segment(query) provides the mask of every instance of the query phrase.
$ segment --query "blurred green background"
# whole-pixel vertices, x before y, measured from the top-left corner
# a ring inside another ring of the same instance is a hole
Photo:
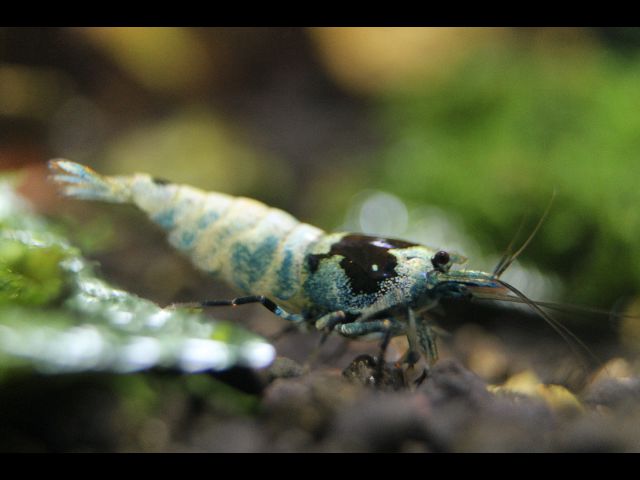
[[[83,208],[91,209],[75,232],[82,246],[105,264],[106,272],[163,304],[181,297],[184,275],[174,274],[175,286],[156,280],[177,267],[150,260],[157,237],[141,241],[127,238],[138,226],[110,219],[104,212],[122,212],[108,207],[83,207],[58,199],[45,180],[44,162],[51,157],[65,157],[110,173],[144,172],[208,189],[255,197],[328,230],[348,229],[411,239],[435,246],[462,250],[473,268],[490,270],[525,218],[521,242],[531,230],[556,190],[557,196],[549,216],[536,238],[505,277],[532,296],[608,308],[633,298],[640,289],[640,68],[639,29],[357,28],[0,28],[0,169],[28,168],[22,192],[44,213],[72,218]]]

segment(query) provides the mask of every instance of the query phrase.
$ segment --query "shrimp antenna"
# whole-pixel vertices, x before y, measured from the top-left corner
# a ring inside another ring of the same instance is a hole
[[[537,303],[528,298],[525,294],[506,282],[498,278],[493,279],[501,285],[509,290],[519,298],[541,317],[559,334],[571,349],[576,357],[582,360],[584,364],[584,358],[579,349],[575,347],[576,344],[594,360],[598,364],[603,364],[602,360],[597,357],[589,347],[581,340],[568,328],[545,312]],[[584,367],[589,367],[585,363]]]
[[[539,230],[549,213],[556,195],[556,190],[554,189],[548,205],[546,209],[532,232],[520,248],[515,252],[511,254],[511,249],[515,240],[522,228],[522,223],[506,250],[505,253],[495,268],[492,276],[497,279],[503,274],[526,248]]]
[[[510,259],[512,255],[512,249],[515,242],[523,228],[525,221],[526,216],[523,216],[519,226],[516,232],[512,238],[509,244],[506,248],[503,255],[494,270],[493,275],[496,278],[509,267],[503,267]],[[497,272],[501,272],[498,275]]]
[[[587,306],[573,304],[541,301],[535,300],[534,303],[541,307],[558,311],[564,313],[583,313],[595,315],[606,315],[615,319],[634,318],[638,318],[638,315],[629,314],[622,312],[617,313],[610,310]],[[518,303],[527,303],[517,297],[507,296],[491,295],[484,297],[474,293],[474,298],[481,300],[494,300]]]

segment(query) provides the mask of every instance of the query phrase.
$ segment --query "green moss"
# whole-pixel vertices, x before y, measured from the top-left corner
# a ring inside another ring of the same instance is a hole
[[[185,379],[186,387],[190,394],[209,404],[217,412],[228,415],[250,415],[254,414],[258,411],[259,403],[256,396],[241,392],[234,388],[227,385],[208,376],[200,375],[192,375]]]
[[[46,305],[59,298],[63,290],[65,280],[63,271],[58,264],[65,258],[65,252],[58,246],[52,246],[37,248],[9,238],[0,238],[0,305],[14,304],[23,305]]]
[[[0,184],[0,272],[0,374],[15,368],[30,368],[46,373],[65,373],[91,371],[126,373],[155,368],[185,371],[189,373],[222,370],[238,365],[258,368],[267,365],[273,359],[274,349],[260,338],[229,323],[213,321],[194,312],[178,309],[163,309],[151,302],[114,287],[99,278],[90,264],[53,228],[29,211],[28,206],[5,184]]]

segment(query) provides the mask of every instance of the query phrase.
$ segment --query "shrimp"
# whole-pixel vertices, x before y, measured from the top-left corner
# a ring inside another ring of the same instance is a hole
[[[381,340],[381,361],[390,338],[405,335],[410,346],[403,360],[413,366],[422,356],[431,366],[437,359],[436,329],[429,314],[444,298],[495,299],[525,303],[542,317],[565,339],[576,337],[517,289],[499,278],[521,252],[532,237],[515,253],[507,253],[492,273],[458,268],[467,260],[462,255],[401,240],[351,233],[328,233],[319,228],[299,221],[289,214],[252,199],[205,191],[190,186],[173,184],[141,173],[128,176],[102,176],[89,167],[58,158],[49,162],[53,180],[61,185],[65,195],[81,199],[133,204],[145,212],[149,218],[167,232],[170,244],[188,256],[195,267],[224,281],[245,295],[231,300],[200,301],[202,307],[259,303],[276,315],[296,324],[313,326],[327,335],[334,332],[347,338]]]

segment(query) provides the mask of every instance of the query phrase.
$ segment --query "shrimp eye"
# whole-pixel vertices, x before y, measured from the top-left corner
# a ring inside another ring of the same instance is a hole
[[[445,267],[450,261],[450,257],[447,251],[439,251],[431,258],[431,263],[436,270],[443,272],[445,271]]]

